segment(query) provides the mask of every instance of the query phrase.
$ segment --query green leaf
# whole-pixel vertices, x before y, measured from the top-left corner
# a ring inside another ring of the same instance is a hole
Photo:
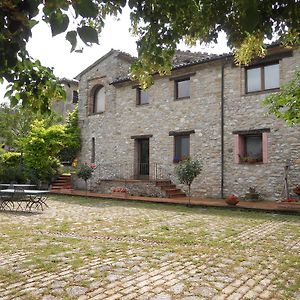
[[[67,15],[66,14],[62,14],[61,11],[57,11],[56,13],[54,12],[51,14],[50,19],[50,23],[52,34],[52,36],[54,36],[63,32],[68,28],[69,23],[69,19]]]
[[[34,20],[29,20],[29,24],[30,28],[32,28],[39,23],[38,21]]]
[[[10,97],[10,102],[13,107],[17,105],[19,102],[19,98],[18,100],[15,96],[11,96],[13,97]]]
[[[75,49],[77,44],[77,32],[75,31],[70,31],[68,32],[67,32],[66,36],[66,40],[68,40],[71,44],[72,46],[71,51],[72,53]]]
[[[90,43],[97,43],[98,45],[98,35],[97,31],[93,28],[89,26],[83,26],[79,28],[78,27],[77,31],[79,35],[83,42],[87,44]]]
[[[5,97],[10,97],[12,95],[13,91],[14,90],[10,90],[6,91],[6,92],[4,96]]]
[[[80,0],[73,3],[74,10],[80,15],[85,18],[93,18],[97,17],[99,11],[97,5],[91,0]]]

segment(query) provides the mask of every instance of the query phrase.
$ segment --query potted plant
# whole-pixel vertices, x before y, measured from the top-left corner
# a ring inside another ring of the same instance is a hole
[[[249,187],[248,191],[245,195],[244,198],[245,196],[245,200],[253,201],[257,201],[259,200],[259,196],[260,196],[258,192],[256,191],[255,187]]]
[[[293,191],[296,195],[300,195],[300,185],[297,185],[293,190]]]
[[[232,194],[228,196],[225,201],[228,205],[236,205],[239,201],[237,196],[233,194]]]
[[[89,165],[86,162],[83,166],[82,164],[77,171],[77,176],[85,181],[86,192],[87,194],[87,181],[91,178],[93,173],[96,168],[96,165],[93,164]]]
[[[240,156],[240,161],[243,163],[253,164],[257,163],[262,162],[262,157],[258,156],[254,157],[255,156]]]
[[[200,160],[196,159],[186,158],[188,159],[183,160],[177,165],[175,169],[175,173],[179,180],[181,184],[184,184],[188,186],[188,202],[187,206],[191,206],[191,185],[195,178],[201,173],[202,169],[202,164]]]
[[[173,158],[173,163],[179,163],[180,162],[180,158],[176,156]]]

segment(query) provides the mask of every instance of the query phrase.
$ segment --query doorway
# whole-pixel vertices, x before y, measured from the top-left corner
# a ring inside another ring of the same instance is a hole
[[[136,140],[137,146],[137,165],[136,170],[137,170],[136,174],[138,179],[149,179],[149,138],[141,138],[143,139],[138,139]]]

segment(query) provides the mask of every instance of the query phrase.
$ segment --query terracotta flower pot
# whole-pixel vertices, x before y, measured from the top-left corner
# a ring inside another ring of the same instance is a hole
[[[293,191],[296,195],[300,195],[300,186],[296,186],[293,190]]]
[[[237,197],[238,196],[232,195],[231,195],[227,197],[225,201],[228,205],[236,205],[239,201]]]

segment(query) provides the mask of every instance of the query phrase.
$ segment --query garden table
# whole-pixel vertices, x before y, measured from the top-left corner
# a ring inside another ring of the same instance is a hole
[[[5,190],[0,190],[0,209],[6,209],[4,208],[13,209],[15,208],[15,204],[17,205],[16,210],[21,209],[22,209],[22,203],[26,203],[25,210],[27,209],[31,210],[34,206],[34,208],[43,210],[45,205],[47,207],[49,206],[46,204],[47,196],[48,192],[49,194],[49,190],[33,190],[13,189],[3,189]]]
[[[24,189],[27,188],[32,188],[37,186],[33,184],[15,184],[9,183],[11,184],[7,183],[0,183],[0,187],[13,188],[17,187],[24,188]]]

